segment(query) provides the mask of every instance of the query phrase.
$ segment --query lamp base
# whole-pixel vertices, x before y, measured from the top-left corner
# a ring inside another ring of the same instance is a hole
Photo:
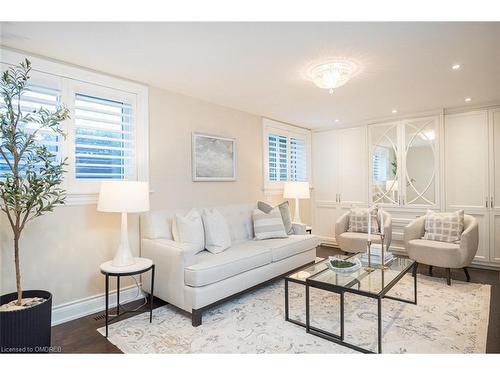
[[[116,267],[123,267],[133,265],[136,261],[132,254],[129,244],[128,236],[128,232],[127,213],[121,213],[121,237],[119,246],[114,258],[111,264]]]
[[[136,261],[128,247],[126,249],[124,246],[120,246],[118,249],[116,254],[112,261],[112,265],[116,267],[123,267],[132,265],[136,263]]]
[[[295,223],[302,223],[300,215],[300,211],[299,200],[298,198],[295,198],[295,207],[293,221]]]

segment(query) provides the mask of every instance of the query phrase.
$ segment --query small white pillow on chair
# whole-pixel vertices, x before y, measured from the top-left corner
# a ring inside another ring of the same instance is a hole
[[[174,240],[178,242],[192,244],[196,252],[202,252],[205,248],[205,234],[201,216],[197,210],[193,209],[184,216],[177,214],[176,213],[172,221],[172,233]]]
[[[219,253],[227,249],[231,246],[231,238],[227,221],[219,211],[215,209],[205,209],[202,213],[202,218],[205,231],[205,246],[208,251],[215,254]]]

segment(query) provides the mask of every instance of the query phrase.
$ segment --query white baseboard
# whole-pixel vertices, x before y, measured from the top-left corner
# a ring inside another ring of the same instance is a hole
[[[105,294],[103,293],[62,304],[53,307],[52,312],[52,326],[54,326],[69,321],[104,310],[105,308]],[[130,302],[139,299],[144,298],[144,294],[142,291],[141,285],[139,282],[139,294],[135,284],[120,289],[120,304]],[[109,307],[116,307],[116,290],[114,290],[109,292]]]

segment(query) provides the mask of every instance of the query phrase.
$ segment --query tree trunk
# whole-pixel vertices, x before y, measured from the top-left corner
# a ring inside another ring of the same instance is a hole
[[[21,305],[22,303],[22,299],[21,278],[20,270],[19,249],[19,235],[15,234],[14,238],[15,262],[16,279],[17,297],[17,305]]]

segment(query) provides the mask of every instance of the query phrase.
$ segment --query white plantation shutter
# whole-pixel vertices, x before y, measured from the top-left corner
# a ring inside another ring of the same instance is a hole
[[[290,179],[293,181],[307,181],[307,156],[306,143],[304,139],[292,138],[290,140]]]
[[[307,172],[307,148],[305,139],[296,137],[289,137],[284,135],[268,134],[268,161],[269,181],[307,181],[308,177]]]
[[[288,166],[287,137],[279,135],[270,134],[268,137],[268,141],[269,173],[269,181],[286,181],[288,177]]]
[[[75,97],[75,176],[76,180],[133,179],[135,175],[134,126],[132,105],[124,101],[113,100],[77,93]]]
[[[387,171],[386,167],[388,158],[388,150],[384,148],[380,149],[377,149],[373,155],[373,175],[375,181],[384,182],[387,180]]]
[[[14,106],[20,105],[21,113],[25,115],[41,108],[44,108],[51,111],[55,111],[60,104],[61,100],[61,92],[57,89],[40,85],[30,84],[27,91],[24,92],[20,101],[16,100],[12,101]],[[53,154],[56,159],[61,159],[60,136],[55,132],[50,129],[42,129],[37,134],[37,138],[38,143],[46,146],[49,151]],[[5,178],[6,173],[11,171],[3,157],[0,156],[0,179]],[[31,133],[38,129],[38,124],[32,123],[21,123],[17,125],[24,129],[27,133]],[[6,106],[3,100],[0,104],[0,112],[6,114]],[[12,160],[6,149],[2,148],[2,151]],[[24,164],[21,161],[21,169]]]

